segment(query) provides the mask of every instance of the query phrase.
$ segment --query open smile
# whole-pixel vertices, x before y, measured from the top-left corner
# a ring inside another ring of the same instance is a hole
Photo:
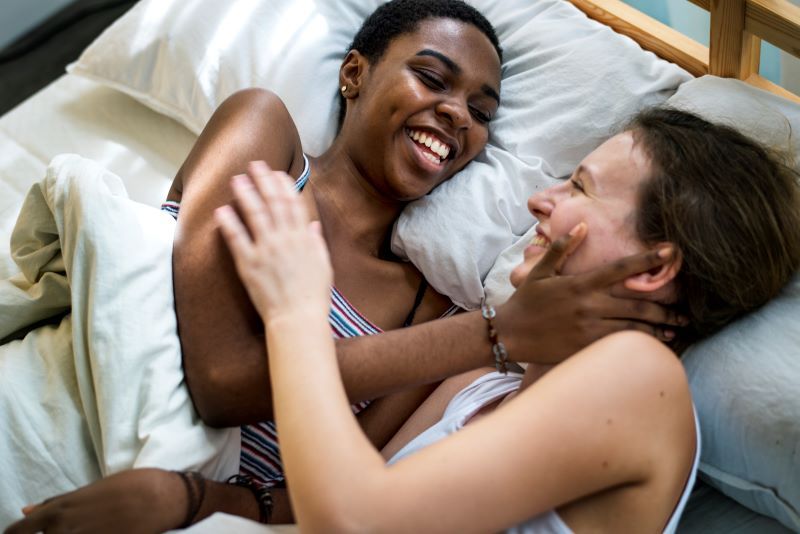
[[[453,151],[451,146],[431,132],[417,129],[405,128],[406,134],[414,143],[420,155],[433,164],[440,167]]]

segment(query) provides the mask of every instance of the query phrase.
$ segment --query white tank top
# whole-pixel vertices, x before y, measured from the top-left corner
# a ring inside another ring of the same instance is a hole
[[[393,456],[388,463],[392,464],[409,455],[440,440],[461,429],[469,419],[485,406],[518,389],[523,375],[512,373],[505,375],[495,372],[491,372],[482,376],[456,394],[446,408],[441,420],[415,438]],[[526,521],[506,531],[507,534],[573,534],[571,530],[555,511],[551,510]],[[679,501],[663,532],[667,534],[673,534],[676,530],[681,515],[685,507],[695,482],[700,455],[700,432],[697,417],[695,412],[696,438],[697,446],[692,468],[689,478]]]

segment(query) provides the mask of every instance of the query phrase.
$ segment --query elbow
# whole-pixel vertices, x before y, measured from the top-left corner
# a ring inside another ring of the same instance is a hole
[[[194,408],[202,421],[208,426],[214,428],[221,428],[225,427],[236,426],[236,422],[231,417],[223,402],[219,402],[218,387],[211,383],[194,378],[189,381],[187,376],[187,384]]]
[[[374,486],[368,488],[364,481],[355,484],[315,487],[316,491],[306,492],[302,503],[296,503],[295,510],[297,519],[302,531],[347,534],[370,533],[399,530],[390,510],[385,508],[386,502],[378,496],[384,496],[388,493],[377,493]]]
[[[272,419],[272,414],[269,390],[264,391],[256,397],[247,395],[248,388],[234,377],[227,376],[224,372],[207,370],[200,376],[187,372],[187,384],[194,407],[201,420],[208,426],[214,428],[221,428],[232,427],[255,423]]]

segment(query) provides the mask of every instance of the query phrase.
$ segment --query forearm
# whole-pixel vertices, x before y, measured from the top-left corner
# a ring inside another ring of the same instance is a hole
[[[280,429],[283,461],[290,484],[289,491],[297,520],[310,529],[324,525],[334,530],[337,523],[346,517],[360,492],[362,474],[383,469],[383,460],[361,430],[349,407],[349,401],[339,377],[334,344],[328,333],[325,318],[319,314],[309,321],[308,317],[282,317],[267,323],[268,349],[271,355],[269,365],[274,381],[273,389],[276,423]]]
[[[336,347],[341,374],[348,397],[353,402],[375,398],[411,387],[433,383],[462,372],[493,364],[485,321],[476,311],[364,338],[351,338],[338,341]]]

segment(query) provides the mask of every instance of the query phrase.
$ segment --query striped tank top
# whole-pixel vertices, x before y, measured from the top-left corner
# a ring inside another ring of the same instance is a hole
[[[273,486],[283,484],[284,476],[275,421],[266,421],[241,427],[241,437],[240,476],[247,477],[267,486]],[[338,339],[377,334],[383,331],[357,311],[335,287],[331,287],[331,306],[328,317],[329,324],[333,338]],[[295,190],[302,191],[310,175],[310,166],[308,160],[304,154],[304,170],[295,183]],[[180,208],[179,202],[168,201],[162,204],[162,209],[177,219]],[[353,412],[357,414],[369,405],[369,400],[352,405]],[[444,312],[443,317],[452,315],[459,310],[455,305]]]

